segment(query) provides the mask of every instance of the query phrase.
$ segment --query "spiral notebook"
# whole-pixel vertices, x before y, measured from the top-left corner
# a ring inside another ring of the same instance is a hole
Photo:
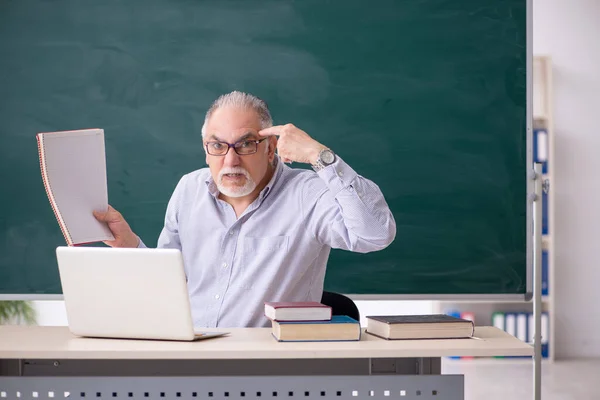
[[[37,139],[42,179],[52,208],[66,241],[69,246],[115,239],[106,224],[97,221],[93,215],[93,210],[104,211],[108,209],[108,202],[104,134],[103,129],[87,129],[83,130],[37,133]]]

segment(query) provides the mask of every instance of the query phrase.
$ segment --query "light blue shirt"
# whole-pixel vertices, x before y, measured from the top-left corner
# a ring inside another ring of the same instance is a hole
[[[198,327],[255,327],[268,326],[269,322],[264,316],[264,301],[321,301],[327,262],[331,248],[341,249],[364,253],[383,249],[393,241],[396,231],[394,218],[378,186],[359,175],[338,157],[335,163],[316,173],[310,170],[289,168],[276,157],[274,176],[254,201],[238,219],[232,206],[218,197],[219,193],[208,168],[197,170],[182,177],[172,195],[167,208],[164,227],[158,241],[158,248],[180,248],[183,256],[194,325]]]

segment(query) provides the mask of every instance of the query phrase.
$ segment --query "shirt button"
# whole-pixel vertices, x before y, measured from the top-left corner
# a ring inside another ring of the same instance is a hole
[[[343,171],[338,171],[338,176],[343,177]]]
[[[229,234],[229,235],[233,235],[234,233],[234,231],[230,231]]]
[[[225,261],[222,265],[223,268],[226,268],[227,267],[227,263]]]
[[[221,296],[217,294],[216,296],[215,294],[215,299],[219,299],[220,297]]]

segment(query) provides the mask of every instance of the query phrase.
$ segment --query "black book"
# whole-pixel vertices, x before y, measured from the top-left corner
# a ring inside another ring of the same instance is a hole
[[[443,314],[433,314],[429,315],[406,315],[384,316],[367,316],[367,333],[386,339],[431,339],[472,338],[474,331],[474,324],[472,321]]]

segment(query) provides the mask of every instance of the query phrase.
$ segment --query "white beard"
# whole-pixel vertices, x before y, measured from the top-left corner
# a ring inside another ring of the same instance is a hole
[[[243,197],[253,192],[256,188],[256,184],[251,177],[247,170],[243,168],[239,167],[235,167],[231,168],[223,168],[219,173],[217,182],[216,182],[218,190],[225,196],[234,198]],[[244,186],[228,186],[224,185],[222,179],[224,174],[243,174],[246,179]]]

